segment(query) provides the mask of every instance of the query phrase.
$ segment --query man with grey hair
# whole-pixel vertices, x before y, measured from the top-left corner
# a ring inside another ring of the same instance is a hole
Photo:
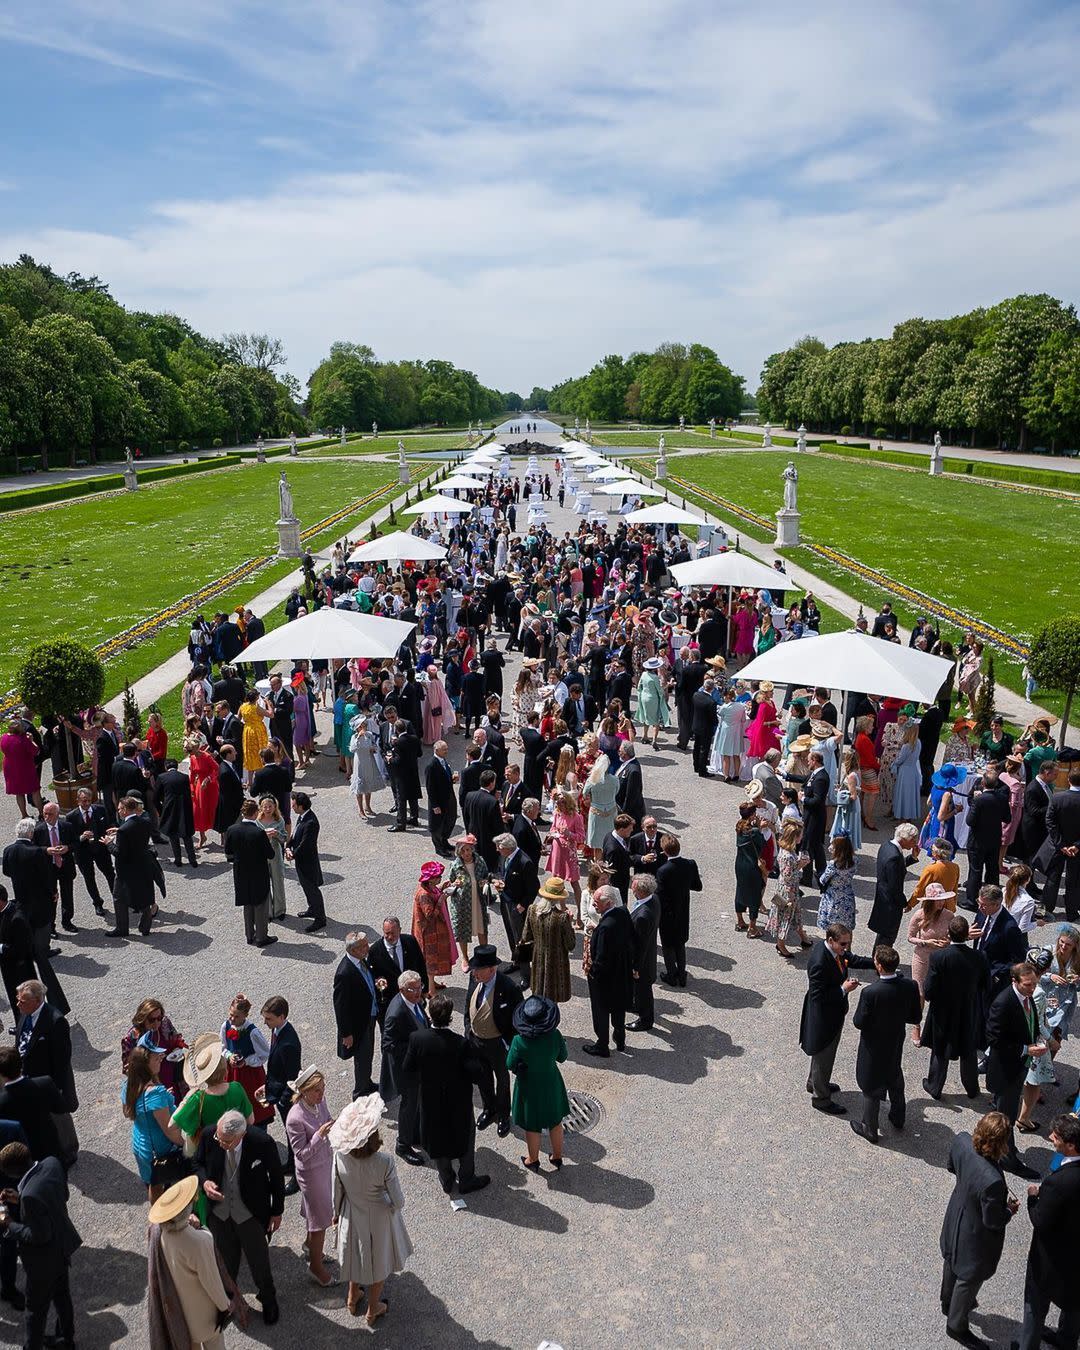
[[[405,969],[419,973],[422,988],[427,988],[427,969],[422,950],[416,938],[402,931],[400,917],[392,914],[384,918],[382,925],[382,937],[372,942],[365,963],[374,978],[376,995],[379,1010],[378,1019],[381,1027],[387,1008],[397,993],[399,976]]]
[[[539,875],[536,862],[520,846],[512,833],[503,833],[496,836],[494,841],[498,857],[498,874],[493,884],[500,896],[500,908],[508,941],[510,960],[514,962],[526,915],[539,890]],[[523,987],[528,983],[527,964],[522,973]]]
[[[11,879],[14,904],[26,920],[31,930],[34,960],[39,974],[46,987],[50,1004],[65,1016],[71,1009],[51,964],[51,936],[55,913],[53,873],[56,869],[48,852],[32,842],[37,821],[26,817],[17,824],[15,841],[5,847],[0,864],[4,874]]]
[[[660,903],[657,897],[657,881],[653,875],[642,873],[634,876],[631,881],[628,907],[635,934],[633,982],[633,1006],[637,1016],[627,1029],[633,1031],[648,1031],[654,1026],[654,999],[653,992],[657,971],[657,934],[660,917]]]
[[[16,1043],[24,1075],[31,1078],[48,1076],[59,1090],[63,1103],[63,1111],[54,1113],[52,1117],[59,1139],[61,1160],[67,1169],[77,1160],[79,1143],[72,1115],[79,1107],[72,1064],[70,1029],[65,1017],[51,1004],[45,1003],[46,987],[41,981],[32,979],[23,982],[16,989],[17,1024],[15,1029]]]
[[[208,1201],[208,1223],[227,1270],[235,1282],[243,1254],[255,1282],[265,1324],[277,1323],[279,1313],[268,1248],[269,1237],[279,1228],[284,1206],[284,1175],[276,1144],[261,1129],[248,1127],[245,1117],[238,1111],[227,1111],[220,1117],[214,1130],[203,1130],[195,1162],[199,1181]]]
[[[602,917],[591,935],[591,959],[587,975],[595,1041],[581,1047],[589,1056],[610,1058],[609,1037],[620,1052],[625,1048],[625,1016],[633,1001],[633,974],[635,958],[635,931],[628,909],[622,905],[619,892],[612,886],[601,886],[593,894],[593,904]]]
[[[920,853],[919,840],[919,826],[904,822],[895,829],[892,841],[884,842],[879,848],[876,861],[876,885],[873,905],[867,926],[875,936],[875,945],[894,946],[905,907],[904,882],[905,870],[917,861]]]
[[[776,771],[782,757],[778,749],[773,748],[767,751],[765,756],[754,768],[751,772],[751,778],[762,783],[765,797],[776,807],[780,808],[783,783]]]
[[[423,1165],[424,1158],[415,1148],[417,1085],[415,1075],[407,1073],[404,1066],[410,1038],[416,1031],[430,1026],[423,1005],[423,986],[420,975],[415,970],[403,970],[397,978],[398,991],[387,1008],[382,1030],[379,1091],[387,1105],[400,1096],[401,1100],[398,1116],[398,1141],[394,1152],[411,1165]]]
[[[374,1047],[374,1030],[378,1017],[378,1005],[374,978],[368,964],[369,945],[367,936],[358,930],[346,934],[344,954],[335,971],[332,996],[337,1032],[337,1054],[340,1059],[352,1059],[354,1067],[353,1099],[369,1095],[376,1090],[371,1075]]]

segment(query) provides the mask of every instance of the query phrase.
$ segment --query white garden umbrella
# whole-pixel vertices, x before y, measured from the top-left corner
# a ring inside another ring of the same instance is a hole
[[[450,490],[474,490],[486,487],[486,482],[466,475],[459,472],[438,484],[441,493]]]
[[[667,502],[636,510],[628,514],[625,518],[628,524],[664,525],[668,524],[681,525],[700,525],[704,523],[701,518],[671,502]],[[654,490],[639,489],[640,495],[661,495]]]
[[[606,479],[610,480],[621,479],[625,477],[625,472],[609,465],[594,470],[589,473],[589,479],[594,482],[599,482]]]
[[[448,549],[440,545],[401,531],[396,531],[360,546],[349,557],[348,562],[420,560],[433,560],[445,558]]]
[[[469,514],[473,508],[468,502],[437,494],[414,505],[403,509],[402,515],[453,514]]]
[[[597,491],[615,496],[662,497],[664,493],[652,487],[631,479],[621,479],[613,482],[604,482],[596,487]]]
[[[371,658],[392,659],[416,625],[411,623],[331,608],[324,608],[285,624],[253,642],[244,651],[244,660],[258,661]]]
[[[863,692],[910,701],[929,703],[934,701],[952,666],[949,660],[912,648],[855,632],[825,634],[812,641],[784,641],[753,660],[738,672],[738,678],[753,681],[767,679],[786,684]],[[780,590],[784,578],[778,577],[771,583]],[[707,561],[739,555],[724,554]]]
[[[671,571],[679,586],[724,586],[739,588],[778,590],[790,588],[792,580],[760,561],[744,553],[729,551],[672,566]],[[695,523],[705,523],[697,519]]]

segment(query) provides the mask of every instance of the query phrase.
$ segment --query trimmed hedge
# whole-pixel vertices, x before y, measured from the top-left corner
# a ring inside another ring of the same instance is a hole
[[[1038,469],[983,461],[967,461],[955,458],[946,458],[943,462],[945,471],[949,473],[1032,486],[1039,486],[1080,493],[1080,475],[1063,471]],[[875,450],[858,445],[823,442],[818,448],[822,452],[838,456],[918,468],[929,472],[929,454],[916,454],[900,451]]]
[[[17,490],[0,494],[0,513],[8,512],[45,504],[124,488],[123,474],[109,474],[27,489]],[[231,467],[241,462],[239,455],[228,455],[189,463],[153,467],[137,471],[142,483],[226,467]]]

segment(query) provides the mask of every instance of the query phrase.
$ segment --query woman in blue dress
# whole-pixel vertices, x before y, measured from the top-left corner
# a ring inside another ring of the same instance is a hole
[[[835,727],[818,719],[811,719],[811,734],[814,742],[812,748],[822,754],[824,766],[829,778],[828,805],[833,806],[837,804],[836,796],[838,772],[837,756],[840,737]]]
[[[737,783],[741,775],[741,758],[744,752],[748,704],[737,701],[735,687],[729,684],[724,693],[724,700],[717,709],[717,727],[712,748],[709,770],[729,783]]]
[[[933,840],[940,836],[945,838],[955,850],[956,844],[954,819],[963,809],[953,801],[953,792],[966,778],[966,770],[963,765],[947,762],[932,776],[929,806],[920,836],[920,847],[928,849]]]
[[[818,925],[824,931],[832,922],[841,923],[854,931],[856,914],[856,900],[853,885],[856,868],[854,854],[850,838],[840,834],[830,841],[830,861],[818,879],[822,889],[818,912]]]
[[[832,839],[842,835],[850,838],[854,852],[858,853],[862,843],[861,779],[858,755],[853,749],[848,749],[843,756],[842,769],[836,792],[837,806],[830,833]]]
[[[895,819],[917,823],[922,815],[920,747],[918,736],[918,722],[911,720],[905,727],[893,764],[894,780],[892,813]]]

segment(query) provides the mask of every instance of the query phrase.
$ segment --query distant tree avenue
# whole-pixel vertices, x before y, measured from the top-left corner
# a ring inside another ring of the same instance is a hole
[[[652,353],[635,353],[625,358],[615,354],[604,357],[587,375],[568,380],[547,391],[534,388],[533,395],[545,395],[543,406],[557,413],[587,416],[599,422],[626,419],[675,423],[683,415],[691,423],[704,423],[714,416],[718,421],[739,415],[744,402],[743,383],[707,346],[664,342]]]

